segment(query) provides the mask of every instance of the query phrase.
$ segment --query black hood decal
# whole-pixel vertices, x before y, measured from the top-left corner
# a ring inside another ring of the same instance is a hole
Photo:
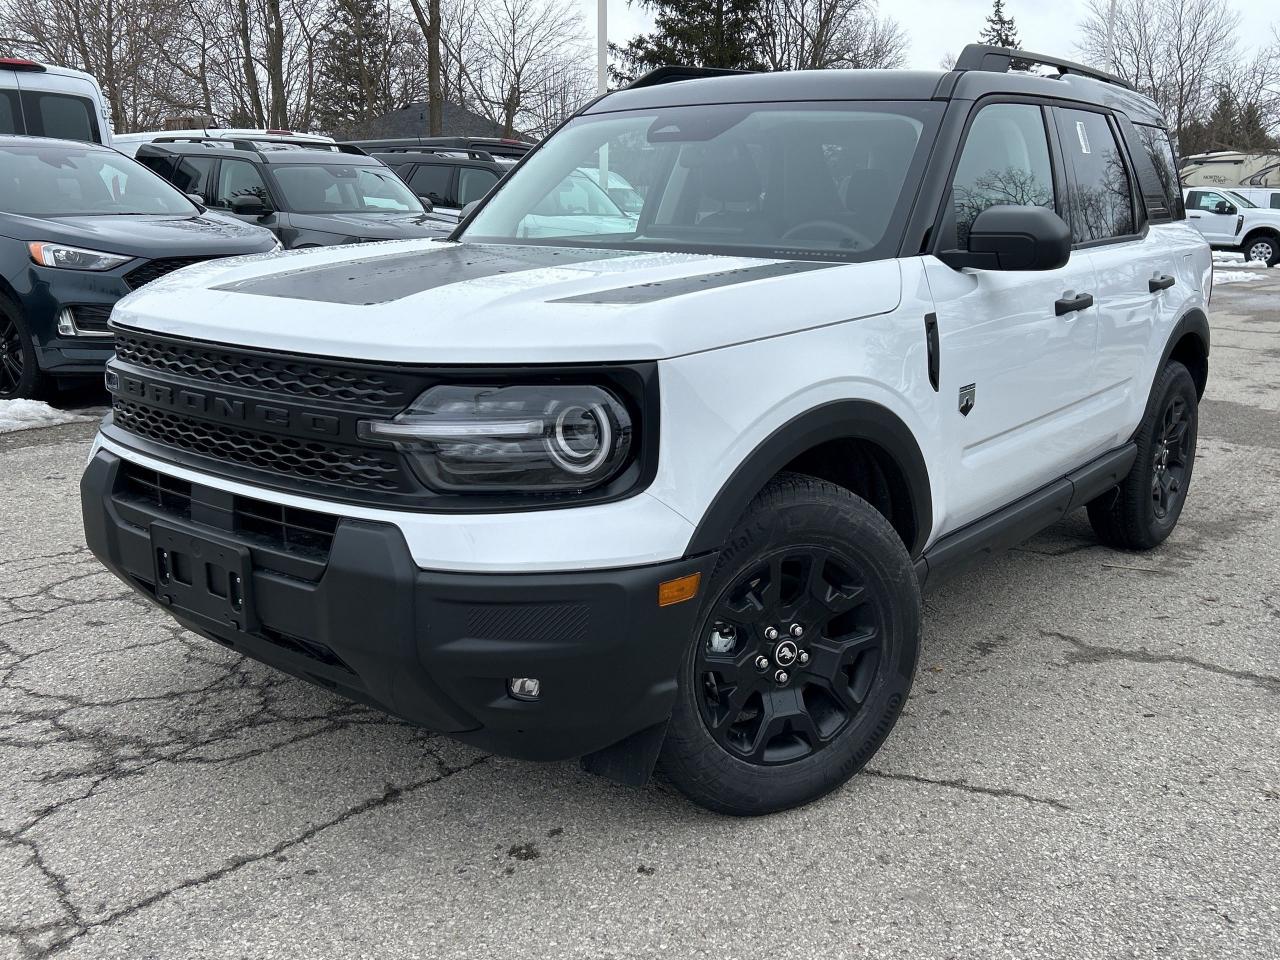
[[[499,275],[639,255],[630,251],[537,246],[454,244],[441,250],[408,252],[354,261],[302,267],[296,270],[222,284],[212,289],[264,296],[354,305],[370,305],[394,301],[443,286]]]
[[[839,262],[785,261],[628,286],[549,301],[555,303],[638,304],[680,296],[700,291],[785,275],[801,273],[843,265]]]

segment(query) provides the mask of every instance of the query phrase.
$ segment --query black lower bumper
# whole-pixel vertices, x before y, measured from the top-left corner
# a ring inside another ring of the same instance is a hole
[[[108,451],[96,453],[81,482],[87,545],[106,566],[189,628],[249,656],[431,729],[500,754],[527,759],[560,760],[595,752],[668,718],[674,700],[678,665],[697,615],[697,599],[661,608],[657,602],[658,584],[697,571],[708,577],[713,555],[650,566],[568,573],[465,574],[424,571],[415,566],[403,536],[395,525],[339,519],[325,549],[290,550],[288,532],[276,537],[258,518],[273,509],[283,523],[304,522],[270,504],[236,497],[214,488],[158,480],[154,492],[134,475],[139,470]],[[201,543],[212,544],[233,568],[239,562],[246,575],[243,609],[218,615],[218,603],[196,602],[164,586],[156,561],[157,544],[183,544],[199,554]],[[523,701],[509,696],[507,682],[512,677],[536,677],[542,685],[538,701]]]

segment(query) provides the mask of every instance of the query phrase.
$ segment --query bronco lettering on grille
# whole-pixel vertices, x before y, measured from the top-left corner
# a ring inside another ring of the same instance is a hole
[[[292,429],[308,435],[325,436],[337,436],[341,430],[339,418],[269,404],[250,402],[190,388],[176,388],[128,374],[119,374],[115,391],[120,395],[154,405],[217,420]]]

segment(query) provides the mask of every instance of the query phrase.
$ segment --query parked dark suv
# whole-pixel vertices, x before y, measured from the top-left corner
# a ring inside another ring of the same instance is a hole
[[[482,150],[438,147],[404,146],[387,148],[370,154],[395,171],[420,199],[431,202],[433,219],[454,225],[460,220],[462,209],[471,202],[480,200],[514,167],[515,159],[494,155]]]
[[[199,195],[208,206],[272,231],[288,249],[373,241],[441,236],[448,233],[448,226],[430,218],[422,202],[384,165],[357,148],[335,145],[331,148],[305,147],[282,141],[178,137],[158,139],[139,148],[136,159],[187,193]]]
[[[269,231],[208,211],[135,162],[107,148],[87,143],[36,137],[0,136],[0,399],[30,398],[61,381],[89,374],[99,378],[114,347],[106,324],[116,300],[179,267],[214,258],[269,251],[279,246]]]
[[[355,146],[371,154],[404,147],[420,147],[434,149],[483,151],[494,157],[517,161],[533,148],[534,144],[519,140],[507,138],[452,136],[433,137],[406,137],[347,141],[347,145]]]

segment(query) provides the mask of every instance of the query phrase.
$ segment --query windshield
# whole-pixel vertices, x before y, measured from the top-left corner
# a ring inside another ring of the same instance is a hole
[[[1238,206],[1246,208],[1256,208],[1257,205],[1242,195],[1232,191],[1224,191]]]
[[[193,203],[166,181],[138,163],[113,152],[99,149],[85,149],[51,144],[36,146],[6,145],[0,148],[0,211],[26,216],[53,217],[136,214],[191,216],[198,212]]]
[[[899,231],[894,213],[910,200],[943,106],[936,103],[818,103],[693,106],[579,117],[553,136],[496,190],[465,231],[464,239],[485,242],[520,242],[608,248],[723,253],[789,259],[872,259],[893,254]]]
[[[379,213],[396,212],[420,214],[425,212],[421,203],[408,188],[390,169],[380,166],[361,166],[333,164],[281,164],[272,166],[274,177],[283,195],[285,209],[299,213],[325,214],[344,213]]]

